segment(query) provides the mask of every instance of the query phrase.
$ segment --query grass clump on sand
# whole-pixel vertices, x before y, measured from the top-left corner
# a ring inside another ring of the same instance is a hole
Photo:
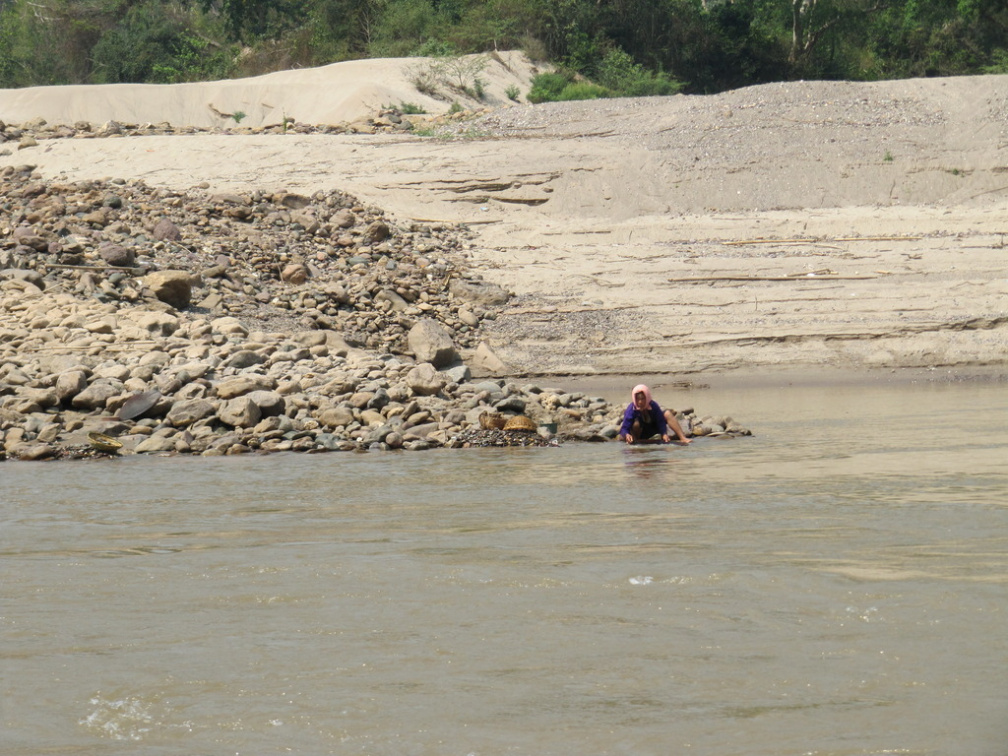
[[[636,97],[670,95],[680,91],[684,85],[665,74],[646,70],[621,49],[617,48],[610,51],[599,64],[593,81],[567,70],[559,70],[540,74],[533,79],[532,86],[527,98],[531,103],[593,99],[609,97]]]

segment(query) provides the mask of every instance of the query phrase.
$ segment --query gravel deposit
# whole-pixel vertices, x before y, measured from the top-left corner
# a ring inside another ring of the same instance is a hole
[[[402,227],[343,192],[210,194],[200,189],[181,193],[126,180],[59,183],[43,181],[30,164],[0,170],[0,456],[23,459],[81,458],[122,453],[184,453],[212,455],[276,451],[420,450],[434,447],[549,445],[564,440],[613,439],[621,411],[600,398],[497,377],[504,368],[480,337],[484,322],[492,322],[512,295],[473,272],[469,263],[470,233],[462,226],[412,224]],[[488,411],[529,417],[543,432],[481,430],[478,416]],[[699,418],[691,411],[681,414],[683,426],[702,433],[741,435],[749,432],[725,419]]]

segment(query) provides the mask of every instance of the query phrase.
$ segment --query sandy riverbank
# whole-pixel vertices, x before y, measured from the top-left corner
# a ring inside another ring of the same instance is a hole
[[[302,192],[342,189],[375,204],[397,221],[469,223],[475,234],[471,261],[486,276],[516,294],[485,336],[515,373],[576,375],[675,374],[694,379],[740,371],[781,370],[867,372],[902,368],[1003,369],[1008,362],[1008,76],[871,83],[803,82],[768,85],[718,95],[539,105],[513,104],[502,94],[509,85],[526,92],[535,68],[518,54],[487,66],[490,113],[448,126],[437,137],[411,134],[220,134],[47,140],[22,150],[9,142],[0,166],[31,163],[45,179],[133,178],[179,191],[202,183],[212,191],[279,189]],[[377,61],[285,74],[279,91],[267,79],[187,85],[143,108],[148,89],[90,87],[59,98],[50,91],[0,92],[0,120],[41,116],[51,123],[111,119],[196,122],[195,112],[246,110],[265,124],[273,115],[262,102],[309,122],[352,121],[379,104],[420,101],[411,81],[417,61]],[[321,92],[367,92],[340,112]],[[448,100],[423,100],[432,113],[449,109]],[[281,89],[300,99],[276,106]]]

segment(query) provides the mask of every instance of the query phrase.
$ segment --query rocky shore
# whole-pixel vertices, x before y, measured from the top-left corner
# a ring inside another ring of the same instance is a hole
[[[0,170],[0,457],[23,459],[73,458],[112,453],[176,453],[210,455],[279,451],[321,451],[541,444],[614,438],[622,409],[600,398],[521,381],[509,371],[480,337],[483,324],[494,319],[511,294],[484,280],[469,266],[471,236],[465,226],[414,224],[402,227],[343,192],[303,194],[259,191],[212,195],[199,187],[180,193],[121,179],[61,183],[44,180],[27,164]],[[749,432],[729,418],[700,417],[684,408],[679,420],[692,435],[743,435]],[[479,424],[487,414],[528,417],[536,430],[504,430]],[[114,450],[94,439],[114,438]]]
[[[11,154],[11,150],[22,150],[38,146],[40,142],[53,139],[92,139],[155,136],[185,136],[215,134],[242,136],[254,135],[317,134],[360,134],[397,133],[440,128],[489,113],[490,109],[473,110],[461,108],[450,113],[436,114],[419,114],[405,113],[398,107],[380,108],[373,116],[335,124],[315,124],[300,122],[292,118],[284,118],[281,122],[256,126],[241,126],[241,113],[217,113],[226,126],[179,126],[167,122],[153,123],[123,123],[111,120],[99,125],[82,120],[71,124],[47,122],[43,117],[19,124],[10,124],[0,121],[0,154]]]

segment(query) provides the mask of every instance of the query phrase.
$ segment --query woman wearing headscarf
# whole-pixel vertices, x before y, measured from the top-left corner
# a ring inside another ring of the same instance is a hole
[[[619,438],[629,444],[647,442],[655,436],[660,435],[662,442],[668,443],[672,440],[669,434],[670,429],[680,442],[688,444],[692,441],[684,433],[673,412],[669,410],[663,411],[659,405],[652,399],[650,390],[646,385],[640,384],[632,389],[632,402],[626,408],[619,434]]]

